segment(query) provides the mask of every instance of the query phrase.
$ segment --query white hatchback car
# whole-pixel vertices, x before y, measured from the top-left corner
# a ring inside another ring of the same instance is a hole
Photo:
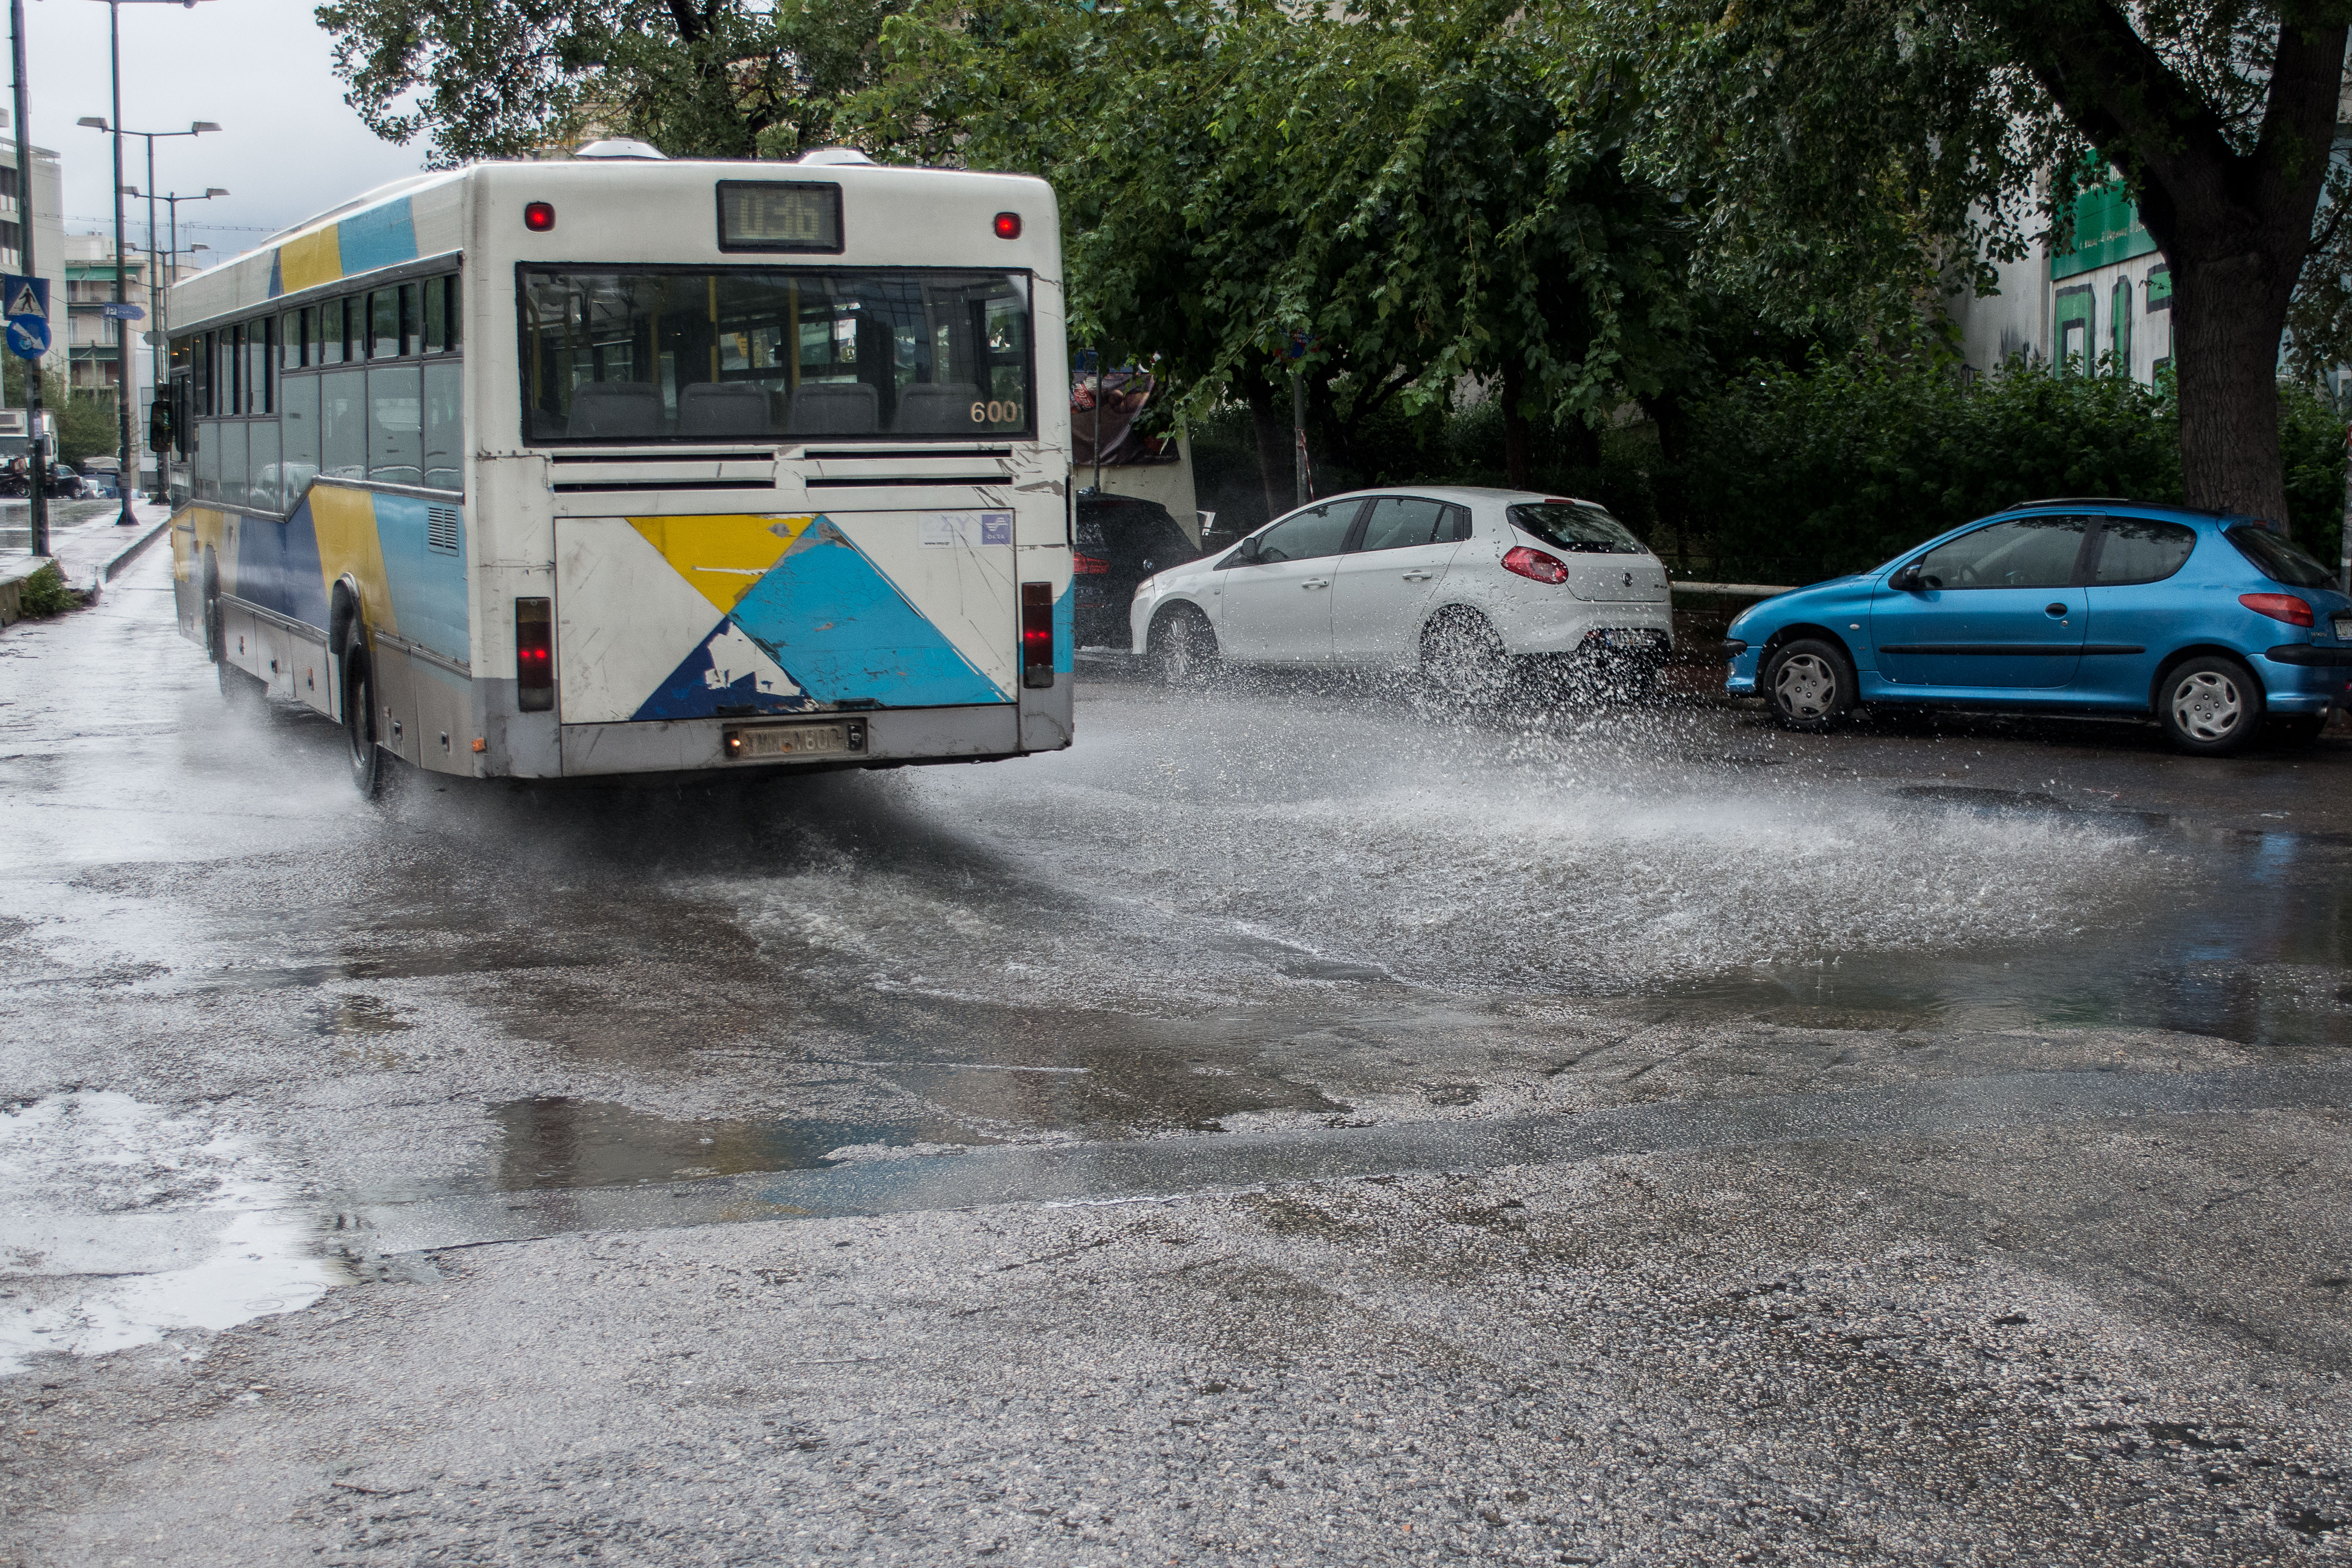
[[[1472,700],[1500,694],[1517,661],[1540,661],[1607,690],[1639,693],[1673,646],[1668,582],[1660,560],[1598,503],[1513,490],[1433,486],[1355,492],[1316,502],[1273,521],[1227,552],[1160,572],[1139,584],[1129,612],[1133,645],[1166,679],[1182,679],[1213,658],[1276,665],[1337,664],[1420,668],[1441,690]]]

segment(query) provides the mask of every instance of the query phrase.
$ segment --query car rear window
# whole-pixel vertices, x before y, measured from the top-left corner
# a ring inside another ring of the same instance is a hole
[[[1598,506],[1581,502],[1550,501],[1511,505],[1507,513],[1513,525],[1566,552],[1645,553],[1647,548],[1619,521]]]
[[[2255,524],[2242,524],[2229,529],[2225,536],[2266,578],[2284,585],[2305,588],[2328,588],[2335,585],[2334,574],[2326,567],[2275,532]]]

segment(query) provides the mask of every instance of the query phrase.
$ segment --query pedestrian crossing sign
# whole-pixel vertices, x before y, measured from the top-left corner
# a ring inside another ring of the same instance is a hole
[[[31,318],[46,321],[48,317],[48,282],[47,279],[19,275],[0,274],[0,300],[5,300],[5,307],[0,313],[8,319]]]

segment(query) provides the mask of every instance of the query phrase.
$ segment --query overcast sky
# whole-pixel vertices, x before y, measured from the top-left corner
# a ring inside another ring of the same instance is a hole
[[[424,146],[398,147],[376,139],[341,100],[341,85],[331,73],[329,39],[312,19],[316,0],[205,0],[194,5],[147,3],[121,5],[122,124],[131,131],[184,130],[194,120],[218,122],[224,132],[155,142],[156,188],[166,192],[226,187],[232,195],[179,207],[181,246],[198,240],[215,247],[197,259],[209,263],[250,248],[268,235],[421,167]],[[111,119],[107,6],[99,0],[26,0],[32,140],[61,154],[67,233],[111,232],[111,140],[74,121],[87,115]],[[147,189],[143,141],[126,139],[124,183]],[[143,249],[146,203],[125,198],[126,243]]]

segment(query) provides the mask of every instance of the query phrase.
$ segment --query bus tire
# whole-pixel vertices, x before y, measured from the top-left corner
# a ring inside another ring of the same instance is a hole
[[[387,757],[377,741],[374,692],[369,656],[354,637],[354,647],[343,658],[343,705],[347,747],[353,784],[364,800],[377,799],[383,788]]]
[[[208,547],[205,552],[203,575],[203,605],[205,645],[208,659],[216,665],[226,664],[226,645],[225,624],[219,599],[219,578],[216,557]]]
[[[1197,608],[1181,604],[1161,613],[1155,620],[1149,634],[1146,658],[1152,675],[1163,686],[1175,687],[1194,684],[1204,677],[1218,650],[1214,630]]]

